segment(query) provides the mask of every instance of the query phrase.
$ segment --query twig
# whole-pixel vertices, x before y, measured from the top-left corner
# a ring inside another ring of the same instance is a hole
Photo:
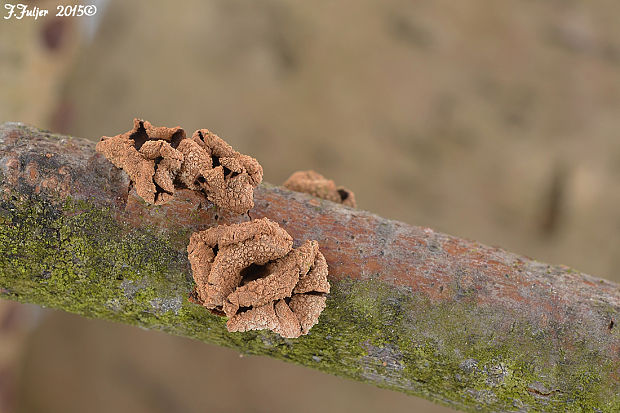
[[[620,293],[618,285],[564,267],[545,264],[501,250],[399,222],[265,184],[256,191],[252,218],[270,217],[287,230],[298,243],[309,238],[318,240],[329,264],[332,289],[325,312],[308,336],[292,340],[283,339],[270,332],[227,333],[224,320],[187,300],[193,285],[186,253],[190,233],[218,224],[249,219],[220,211],[191,191],[180,190],[172,201],[162,206],[147,206],[129,186],[127,176],[94,151],[94,143],[82,139],[59,136],[16,123],[0,125],[0,297],[57,308],[95,318],[109,319],[231,347],[247,354],[263,354],[433,400],[461,410],[508,411],[528,410],[567,411],[620,411]]]

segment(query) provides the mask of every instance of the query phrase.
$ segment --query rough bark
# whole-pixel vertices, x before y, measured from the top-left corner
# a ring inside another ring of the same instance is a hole
[[[620,290],[617,284],[591,277],[564,266],[548,265],[495,248],[399,222],[265,184],[255,192],[255,207],[244,217],[222,212],[187,190],[178,191],[172,201],[162,206],[147,206],[130,187],[127,176],[94,151],[94,142],[58,135],[9,122],[0,128],[0,297],[131,324],[231,347],[247,354],[267,355],[357,380],[423,397],[458,409],[494,411],[620,411]],[[269,332],[227,333],[224,320],[186,299],[193,286],[186,251],[190,233],[221,223],[237,222],[265,216],[280,223],[299,243],[307,239],[317,239],[329,265],[332,291],[320,320],[307,336],[289,341]]]

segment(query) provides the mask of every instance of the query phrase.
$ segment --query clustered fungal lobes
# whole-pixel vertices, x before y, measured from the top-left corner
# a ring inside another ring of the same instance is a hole
[[[228,316],[227,327],[232,333],[260,329],[269,329],[287,338],[295,338],[308,333],[326,306],[326,295],[330,289],[327,263],[316,241],[306,241],[300,246],[294,249],[292,237],[274,221],[265,218],[233,225],[221,225],[192,234],[188,248],[188,254],[196,286],[189,299],[217,314]],[[127,173],[138,195],[150,204],[164,204],[173,198],[176,189],[188,189],[201,192],[218,207],[240,214],[249,211],[253,206],[253,190],[262,182],[263,170],[259,163],[252,157],[238,153],[218,136],[205,129],[199,129],[189,139],[182,128],[155,127],[147,121],[135,119],[133,130],[111,137],[103,137],[95,148],[115,165]],[[354,193],[342,188],[336,188],[333,182],[312,171],[295,173],[284,186],[355,207]]]
[[[326,296],[330,288],[327,278],[328,270],[326,260],[319,250],[317,241],[307,241],[297,248],[293,248],[293,241],[290,235],[276,223],[266,218],[232,225],[221,225],[191,235],[188,252],[196,286],[194,300],[215,313],[228,316],[227,329],[232,332],[262,329],[269,329],[286,338],[295,338],[307,333],[318,321],[319,316],[326,304]]]
[[[186,188],[203,192],[209,200],[219,207],[238,213],[244,213],[253,207],[253,189],[262,182],[263,171],[256,159],[239,153],[219,137],[205,129],[197,130],[191,138],[187,138],[182,128],[153,127],[148,121],[134,119],[134,128],[125,133],[111,137],[103,137],[97,145],[97,151],[101,153],[116,166],[124,170],[129,176],[138,194],[146,203],[159,205],[168,202],[177,188]]]
[[[312,170],[306,171],[298,171],[294,173],[284,182],[283,186],[294,191],[307,193],[316,197],[338,203],[355,208],[356,202],[354,193],[346,188],[341,186],[336,186],[333,180],[326,179],[324,176]]]

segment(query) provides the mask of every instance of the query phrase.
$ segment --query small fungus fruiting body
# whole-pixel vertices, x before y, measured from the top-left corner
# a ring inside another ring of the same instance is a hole
[[[203,192],[208,199],[218,206],[236,213],[244,213],[253,207],[253,189],[262,182],[263,171],[256,159],[238,152],[216,135],[205,129],[198,130],[188,139],[181,128],[154,127],[147,121],[134,118],[134,126],[131,131],[112,137],[102,137],[96,149],[118,167],[126,171],[134,185],[138,194],[149,204],[163,204],[171,199],[176,188],[186,188]]]
[[[326,179],[324,176],[312,170],[306,171],[298,171],[292,174],[285,182],[282,186],[294,191],[307,193],[317,197],[355,208],[356,204],[355,196],[353,192],[343,187],[337,187],[333,180]]]
[[[151,204],[161,204],[167,202],[174,191],[173,181],[183,162],[183,155],[175,149],[181,140],[185,139],[185,132],[181,127],[170,128],[153,126],[147,121],[135,119],[133,129],[125,133],[111,137],[104,136],[96,146],[96,150],[101,153],[116,166],[124,170],[132,181],[139,196]]]
[[[213,203],[237,213],[244,213],[253,207],[253,189],[261,183],[263,175],[263,170],[259,163],[253,158],[235,151],[232,147],[216,135],[204,128],[195,132],[189,142],[180,148],[184,156],[190,159],[180,175],[180,181],[190,189],[202,189]]]
[[[227,297],[241,284],[243,276],[242,271],[251,265],[263,265],[286,255],[291,249],[293,241],[291,237],[275,223],[266,218],[229,226],[222,225],[192,234],[188,248],[189,259],[197,286],[198,297],[207,308],[221,310]]]
[[[289,234],[272,221],[265,218],[229,226],[222,225],[191,235],[188,251],[194,277],[198,302],[216,313],[228,316],[227,329],[232,332],[260,329],[269,329],[287,338],[295,338],[307,333],[318,320],[320,314],[325,307],[327,294],[330,287],[327,279],[328,267],[316,241],[307,241],[297,248],[292,248],[293,241]]]

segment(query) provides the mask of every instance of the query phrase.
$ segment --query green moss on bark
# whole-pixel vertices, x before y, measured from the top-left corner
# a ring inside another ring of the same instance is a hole
[[[267,355],[369,383],[423,397],[463,410],[514,411],[524,409],[555,411],[620,411],[617,382],[609,377],[616,368],[591,349],[585,337],[576,337],[571,329],[556,325],[553,338],[516,314],[507,327],[505,314],[496,314],[477,305],[467,297],[454,301],[435,303],[417,293],[385,284],[378,279],[333,281],[327,307],[309,335],[293,340],[284,339],[270,332],[227,333],[224,319],[211,315],[206,309],[188,302],[187,297],[193,285],[184,248],[176,241],[180,234],[163,234],[156,227],[136,229],[121,223],[111,211],[82,200],[67,199],[57,204],[38,196],[6,195],[0,203],[0,297],[64,310],[95,318],[103,318],[167,332],[233,348],[248,354]]]

